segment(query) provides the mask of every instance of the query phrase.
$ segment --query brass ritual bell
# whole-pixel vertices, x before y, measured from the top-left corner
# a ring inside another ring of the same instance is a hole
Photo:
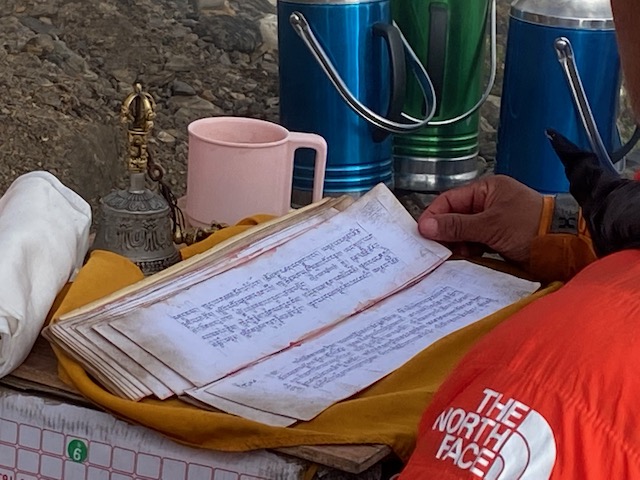
[[[101,220],[92,249],[108,250],[127,257],[137,265],[146,276],[156,273],[178,262],[181,257],[174,243],[171,207],[162,195],[146,188],[146,176],[149,172],[151,179],[158,181],[162,174],[162,169],[156,164],[152,164],[153,170],[149,169],[150,162],[148,142],[155,118],[155,101],[151,95],[143,91],[140,84],[136,84],[133,91],[124,101],[121,108],[121,121],[128,125],[128,169],[130,173],[130,184],[128,190],[116,190],[101,199]]]

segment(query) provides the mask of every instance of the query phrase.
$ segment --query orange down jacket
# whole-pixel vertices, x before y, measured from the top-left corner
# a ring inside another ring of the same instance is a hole
[[[433,398],[420,423],[417,446],[399,479],[567,480],[640,479],[640,373],[640,250],[625,250],[595,261],[574,276],[564,287],[532,303],[501,324],[477,343],[452,372]],[[535,252],[548,268],[568,275],[593,260],[585,238],[568,238],[558,243],[549,235],[537,239],[536,249],[545,244],[551,250]],[[532,267],[536,268],[534,255]]]

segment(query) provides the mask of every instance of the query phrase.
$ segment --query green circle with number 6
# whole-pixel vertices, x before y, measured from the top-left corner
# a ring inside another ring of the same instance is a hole
[[[87,457],[88,450],[87,446],[83,441],[79,440],[72,440],[68,445],[67,450],[68,456],[72,461],[80,463],[85,461]]]

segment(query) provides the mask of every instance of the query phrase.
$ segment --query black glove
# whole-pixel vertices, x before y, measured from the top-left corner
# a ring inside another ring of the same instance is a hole
[[[594,153],[581,150],[558,132],[547,129],[547,135],[553,148],[564,165],[566,175],[570,185],[570,192],[581,207],[590,232],[595,251],[600,257],[623,249],[640,248],[640,183],[632,180],[621,178],[606,160],[600,161]]]

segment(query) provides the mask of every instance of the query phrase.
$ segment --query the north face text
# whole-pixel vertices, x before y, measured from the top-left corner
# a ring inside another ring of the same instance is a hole
[[[532,466],[535,460],[537,475],[546,472],[546,476],[534,477],[538,480],[548,477],[555,461],[555,444],[551,430],[544,418],[528,406],[514,398],[505,398],[503,394],[488,388],[483,391],[483,396],[474,411],[453,407],[442,412],[435,421],[432,428],[444,434],[436,454],[436,458],[447,462],[451,462],[460,469],[469,471],[480,478],[488,480],[504,480],[512,478],[527,478],[527,472],[532,473]],[[540,454],[539,458],[532,458],[534,454]]]

